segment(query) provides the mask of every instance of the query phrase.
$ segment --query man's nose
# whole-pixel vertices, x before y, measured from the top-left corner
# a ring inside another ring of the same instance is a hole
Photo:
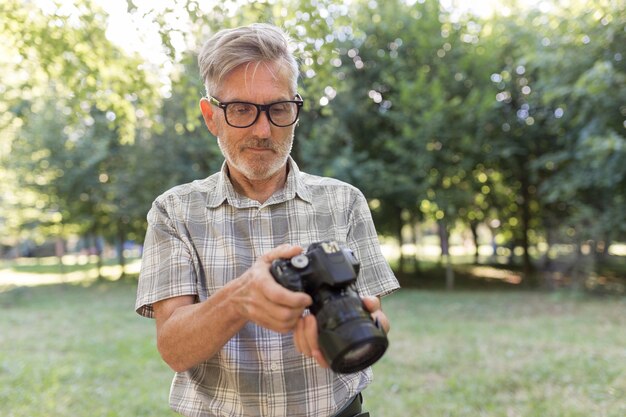
[[[271,132],[271,123],[269,119],[268,115],[266,111],[261,111],[258,118],[252,127],[253,127],[255,134],[261,137],[269,137]]]

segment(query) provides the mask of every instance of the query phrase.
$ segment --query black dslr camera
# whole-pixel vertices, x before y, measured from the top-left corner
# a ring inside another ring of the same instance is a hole
[[[317,317],[320,348],[332,370],[339,373],[350,373],[362,370],[376,362],[384,353],[388,346],[388,339],[378,322],[374,323],[369,312],[365,308],[354,286],[359,270],[360,265],[351,250],[341,246],[335,240],[311,244],[306,253],[291,258],[275,260],[272,264],[270,270],[276,281],[284,287],[293,291],[304,292],[310,295],[314,301],[309,310]]]

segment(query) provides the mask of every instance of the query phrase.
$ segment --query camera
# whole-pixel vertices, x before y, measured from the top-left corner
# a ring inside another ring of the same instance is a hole
[[[320,349],[333,371],[340,373],[351,373],[365,369],[382,357],[388,346],[388,340],[385,333],[379,323],[373,321],[370,314],[365,308],[355,288],[355,284],[360,266],[352,251],[335,241],[326,241],[311,244],[305,253],[291,258],[274,260],[270,268],[270,272],[278,283],[289,290],[308,293],[314,301],[308,310],[317,317]]]

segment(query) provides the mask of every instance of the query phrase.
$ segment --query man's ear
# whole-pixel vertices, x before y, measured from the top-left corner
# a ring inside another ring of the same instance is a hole
[[[215,123],[213,119],[214,113],[213,108],[211,104],[206,97],[202,97],[199,104],[201,112],[206,125],[209,131],[215,136],[217,136],[217,132]]]

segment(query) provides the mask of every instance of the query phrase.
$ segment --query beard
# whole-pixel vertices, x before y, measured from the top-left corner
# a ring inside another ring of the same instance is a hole
[[[269,179],[285,166],[293,145],[294,136],[293,132],[282,140],[277,141],[269,138],[250,138],[240,143],[233,144],[218,137],[217,139],[219,147],[230,168],[238,171],[249,180],[254,181],[261,181]],[[260,152],[256,152],[249,149],[262,149],[267,151]]]

